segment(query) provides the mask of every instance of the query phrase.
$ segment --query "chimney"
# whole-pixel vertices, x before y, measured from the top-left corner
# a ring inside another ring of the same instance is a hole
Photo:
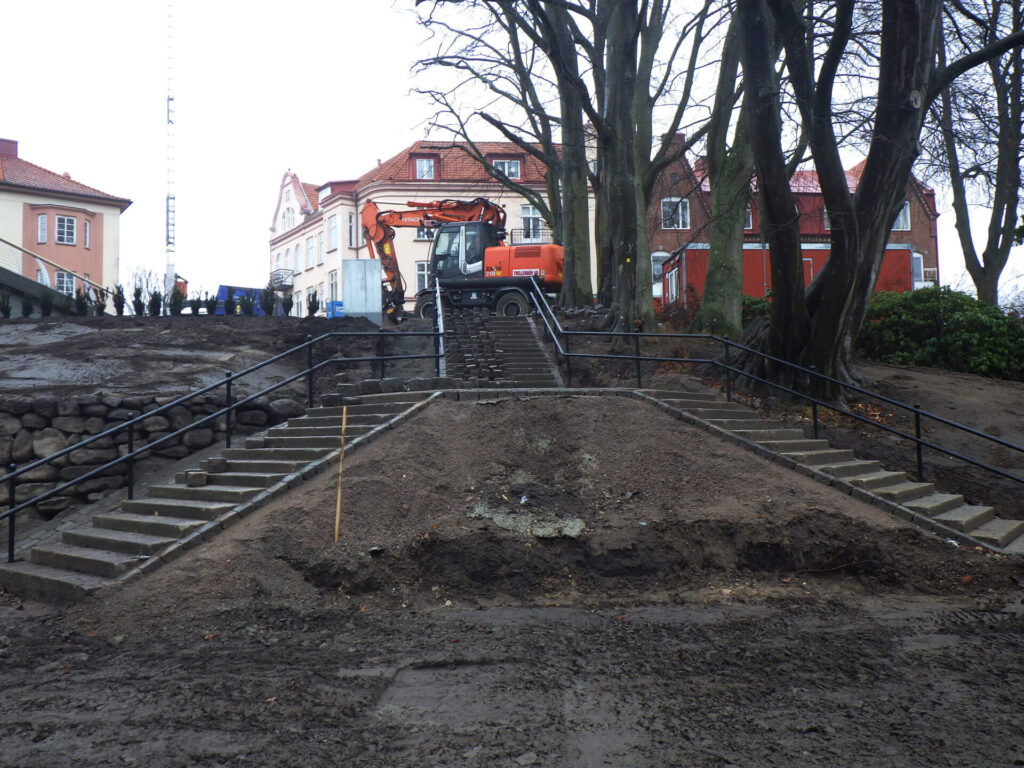
[[[66,179],[71,180],[71,178],[70,173],[66,172],[65,171],[62,175],[62,177]]]
[[[0,155],[6,155],[14,157],[18,157],[18,142],[14,140],[4,139],[0,139]]]

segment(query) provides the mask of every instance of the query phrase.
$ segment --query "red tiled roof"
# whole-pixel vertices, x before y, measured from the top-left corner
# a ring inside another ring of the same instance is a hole
[[[422,140],[415,143],[362,176],[358,180],[360,186],[379,181],[416,181],[411,158],[417,156],[434,156],[439,158],[439,168],[435,170],[437,181],[472,181],[476,182],[492,180],[482,165],[463,149],[468,144]],[[521,171],[524,183],[543,183],[546,169],[544,165],[511,142],[477,142],[476,146],[487,157],[518,158],[522,160]]]
[[[302,182],[301,182],[302,191],[311,208],[312,212],[315,212],[318,208],[318,185]]]
[[[130,200],[110,195],[61,175],[52,172],[12,155],[0,155],[0,186],[12,186],[66,195],[76,196],[108,201],[118,206],[123,211],[131,204]]]

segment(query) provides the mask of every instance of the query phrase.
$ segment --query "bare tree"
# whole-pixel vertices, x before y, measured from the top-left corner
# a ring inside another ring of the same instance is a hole
[[[849,344],[862,324],[890,229],[900,209],[919,148],[919,138],[926,108],[957,76],[1024,42],[1024,32],[1017,31],[943,66],[936,66],[941,0],[882,0],[877,94],[868,153],[856,192],[851,195],[840,159],[832,106],[837,71],[851,44],[856,0],[836,0],[829,34],[821,39],[826,50],[816,68],[812,54],[816,18],[802,16],[795,0],[738,0],[745,95],[759,185],[762,225],[771,249],[773,312],[767,343],[770,352],[789,361],[815,366],[823,374],[850,378]],[[786,67],[804,126],[831,225],[831,256],[805,297],[801,261],[799,228],[782,152],[780,110],[771,45],[774,21],[782,38]],[[774,371],[776,378],[789,378],[785,371]]]
[[[1018,46],[993,59],[943,90],[931,111],[933,125],[938,127],[928,144],[951,188],[956,227],[966,266],[981,301],[998,305],[998,281],[1005,267],[1016,235],[1022,178],[1022,123],[1024,54]],[[948,58],[962,56],[991,44],[1010,31],[1021,29],[1023,1],[967,2],[951,3],[945,12],[943,42],[938,52],[940,66],[944,66]],[[991,209],[984,246],[980,253],[975,245],[969,213],[972,199]]]

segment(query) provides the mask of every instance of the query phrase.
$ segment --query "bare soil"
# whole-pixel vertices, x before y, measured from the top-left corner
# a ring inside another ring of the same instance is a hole
[[[438,403],[345,460],[340,539],[332,541],[338,476],[333,468],[145,578],[61,614],[12,600],[0,614],[0,653],[5,766],[79,765],[645,766],[1024,765],[1019,695],[1024,678],[1024,567],[1019,560],[951,546],[860,502],[712,438],[636,400],[568,397]]]

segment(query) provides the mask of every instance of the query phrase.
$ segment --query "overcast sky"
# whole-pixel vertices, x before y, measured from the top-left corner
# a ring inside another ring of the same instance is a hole
[[[423,136],[430,106],[411,93],[410,65],[427,50],[421,46],[425,36],[408,11],[413,0],[311,0],[296,6],[234,0],[173,0],[173,86],[175,98],[175,192],[177,199],[177,271],[195,287],[214,288],[221,283],[261,286],[267,281],[269,229],[280,179],[289,167],[313,184],[358,176]],[[164,209],[168,166],[165,115],[168,57],[166,0],[51,0],[4,4],[4,40],[0,47],[0,70],[3,74],[0,137],[19,141],[20,157],[134,203],[121,217],[121,282],[128,282],[136,267],[164,273]],[[943,283],[968,288],[948,206],[940,204],[940,254]],[[1024,249],[1018,248],[1003,278],[1024,276]]]

